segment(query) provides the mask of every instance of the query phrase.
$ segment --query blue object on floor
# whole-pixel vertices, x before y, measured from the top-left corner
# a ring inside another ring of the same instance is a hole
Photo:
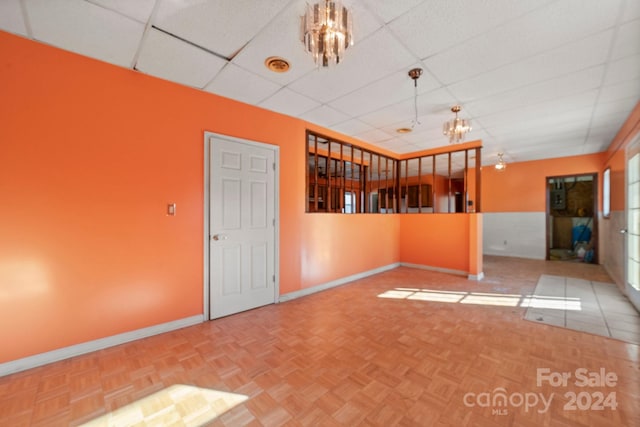
[[[591,229],[586,225],[579,225],[572,228],[572,247],[575,249],[577,242],[589,242],[591,239]]]

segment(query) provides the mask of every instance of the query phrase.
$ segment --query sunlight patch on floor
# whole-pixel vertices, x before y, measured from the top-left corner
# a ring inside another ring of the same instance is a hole
[[[520,295],[503,294],[479,293],[471,293],[461,301],[459,301],[463,304],[470,304],[487,305],[516,307],[520,303],[521,297]]]
[[[176,384],[102,416],[82,425],[83,427],[124,426],[166,426],[173,425],[178,426],[193,427],[205,425],[232,408],[248,399],[248,396],[215,390],[180,384]]]
[[[417,300],[435,302],[469,304],[499,306],[544,308],[562,310],[581,310],[581,303],[580,298],[570,298],[546,296],[541,296],[510,294],[454,291],[447,291],[412,288],[395,288],[386,291],[377,297],[382,298]]]
[[[582,309],[580,297],[560,297],[537,295],[530,295],[525,297],[521,305],[524,307],[553,309],[564,310],[579,311]]]

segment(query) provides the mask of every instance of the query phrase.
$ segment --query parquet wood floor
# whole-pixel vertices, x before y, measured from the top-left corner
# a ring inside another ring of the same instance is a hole
[[[640,347],[605,337],[524,321],[524,308],[509,302],[532,292],[541,273],[611,282],[601,266],[495,257],[485,257],[485,281],[475,282],[451,275],[402,267],[323,292],[96,352],[0,378],[0,426],[56,426],[79,425],[179,383],[247,396],[247,400],[213,420],[211,426],[528,426],[640,426]],[[609,372],[609,385],[578,386],[580,368],[589,374]],[[546,368],[551,376],[569,373],[567,385],[556,385],[537,375],[537,370]],[[596,409],[600,394],[615,397],[616,409],[610,397],[602,409]],[[546,408],[539,399],[552,400]],[[460,300],[459,294],[477,297]]]

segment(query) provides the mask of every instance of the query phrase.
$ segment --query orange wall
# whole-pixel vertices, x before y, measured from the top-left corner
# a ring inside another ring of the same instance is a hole
[[[203,313],[203,176],[204,134],[205,130],[280,146],[280,291],[284,293],[398,262],[397,220],[390,217],[353,221],[346,217],[305,215],[305,122],[69,53],[0,31],[0,193],[4,205],[0,212],[0,341],[0,363],[88,341],[196,315]],[[315,229],[334,229],[354,244],[350,247],[340,240],[318,238]],[[177,216],[166,216],[166,204],[177,203]]]
[[[470,272],[470,217],[475,214],[406,214],[400,215],[400,258],[402,262],[465,272]],[[478,268],[477,262],[473,267],[474,270]],[[471,274],[479,273],[475,271]]]
[[[327,213],[314,213],[305,215],[302,239],[302,258],[301,287],[306,288],[321,283],[325,283],[396,262],[400,260],[399,254],[400,224],[399,215],[382,214],[339,215]]]
[[[486,213],[491,212],[546,212],[546,177],[593,173],[598,173],[601,180],[601,170],[604,153],[598,153],[589,155],[565,157],[534,161],[521,162],[508,164],[507,169],[500,173],[490,166],[482,167],[481,195],[482,211]]]

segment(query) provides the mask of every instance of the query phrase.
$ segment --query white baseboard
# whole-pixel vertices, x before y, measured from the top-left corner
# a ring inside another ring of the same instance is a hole
[[[463,276],[467,276],[467,280],[481,281],[484,277],[484,273],[482,272],[474,275],[464,271],[451,269],[448,269],[419,264],[405,263],[401,263],[401,265],[406,267],[427,270],[445,273],[450,274]]]
[[[343,285],[350,282],[396,268],[402,264],[399,263],[396,263],[353,275],[322,284],[285,294],[279,297],[279,302],[284,302],[326,290],[335,287]]]
[[[467,276],[468,280],[480,281],[484,279],[484,273],[482,272],[479,273],[475,275],[473,274],[468,274]]]
[[[204,321],[203,314],[189,317],[124,333],[91,341],[31,356],[0,364],[0,376],[2,376],[36,367],[69,358],[136,340],[198,324]]]
[[[405,263],[400,263],[401,267],[402,266],[413,268],[433,271],[450,274],[458,275],[463,276],[467,276],[469,272],[459,270],[449,269],[419,264]]]

